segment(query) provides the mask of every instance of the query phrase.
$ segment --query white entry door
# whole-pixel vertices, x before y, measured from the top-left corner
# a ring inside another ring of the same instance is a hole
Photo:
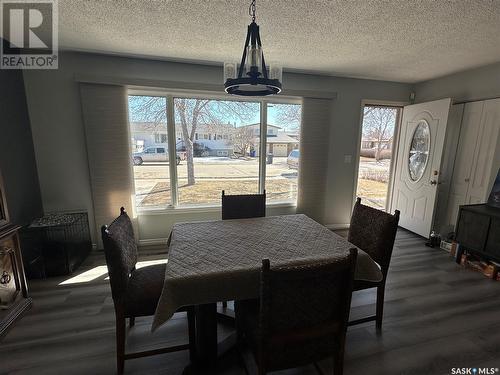
[[[397,209],[401,211],[399,225],[426,238],[429,235],[434,217],[442,157],[449,111],[450,112],[451,98],[413,105],[404,107],[398,146],[398,150],[394,180],[391,211]]]

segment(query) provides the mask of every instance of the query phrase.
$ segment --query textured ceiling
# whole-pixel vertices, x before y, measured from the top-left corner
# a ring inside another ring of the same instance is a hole
[[[434,78],[458,71],[500,61],[500,0],[350,0],[257,0],[257,21],[260,26],[265,55],[268,62],[279,62],[285,69],[313,73],[408,82],[416,82]],[[174,60],[195,61],[205,63],[217,63],[240,60],[248,20],[248,0],[59,0],[60,49],[89,51]]]

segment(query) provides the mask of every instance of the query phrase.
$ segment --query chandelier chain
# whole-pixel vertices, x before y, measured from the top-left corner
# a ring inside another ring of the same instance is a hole
[[[252,21],[255,22],[256,16],[255,17],[256,7],[256,0],[252,0],[249,7],[249,15],[252,16]]]

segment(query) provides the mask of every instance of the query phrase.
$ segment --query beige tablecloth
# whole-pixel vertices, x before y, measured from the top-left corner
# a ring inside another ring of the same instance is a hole
[[[169,319],[179,307],[229,300],[245,299],[258,297],[261,260],[268,257],[272,265],[281,265],[293,263],[326,260],[344,254],[354,246],[346,240],[305,215],[297,214],[262,218],[184,223],[174,225],[170,239],[170,246],[163,290],[155,314],[152,329],[154,330]],[[355,278],[359,280],[379,281],[383,278],[379,266],[364,252],[359,250]]]

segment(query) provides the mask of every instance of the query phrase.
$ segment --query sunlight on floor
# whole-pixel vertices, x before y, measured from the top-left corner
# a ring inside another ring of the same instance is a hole
[[[169,261],[166,259],[161,259],[157,260],[143,261],[137,263],[136,266],[137,269],[148,266],[159,264],[167,263]]]
[[[102,266],[97,266],[89,270],[83,272],[79,274],[61,282],[57,285],[66,285],[89,282],[103,277],[108,274],[107,266],[106,265]],[[151,260],[147,261],[137,262],[136,267],[138,269],[140,268],[157,264],[167,263],[169,261],[166,259],[160,259],[158,260]],[[105,276],[104,280],[109,280],[109,276]]]

